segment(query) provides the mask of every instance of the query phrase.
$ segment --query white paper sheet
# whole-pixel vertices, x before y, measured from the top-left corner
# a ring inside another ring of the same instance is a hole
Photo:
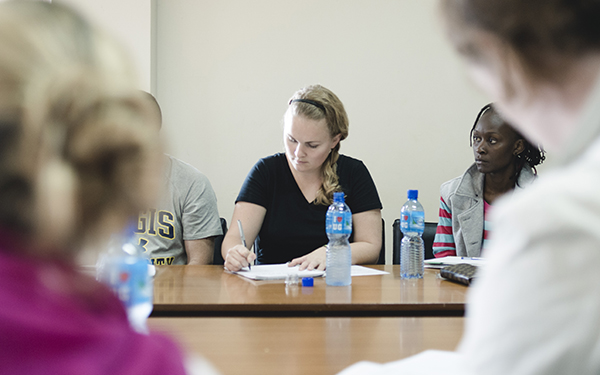
[[[389,274],[389,272],[384,271],[371,268],[357,265],[352,265],[351,268],[351,275],[352,277],[359,276],[367,276],[380,275]]]
[[[251,270],[244,268],[239,271],[232,273],[254,280],[273,280],[286,279],[287,275],[295,273],[298,275],[298,278],[309,277],[319,277],[324,276],[325,272],[316,270],[310,271],[307,270],[299,271],[298,266],[290,267],[286,264],[271,264],[269,265],[256,265],[252,266]]]
[[[244,267],[242,270],[232,273],[254,280],[279,280],[286,279],[288,274],[297,273],[299,279],[306,277],[320,277],[325,276],[325,271],[320,271],[316,270],[310,271],[307,270],[299,271],[298,266],[290,267],[286,264],[274,264],[270,265],[253,265],[251,271]],[[388,274],[388,272],[383,271],[361,266],[353,265],[351,268],[351,276],[367,276]]]
[[[429,259],[424,261],[425,268],[442,268],[451,265],[464,263],[469,264],[476,266],[484,266],[486,262],[484,258],[478,257],[466,257],[450,256],[445,257]]]

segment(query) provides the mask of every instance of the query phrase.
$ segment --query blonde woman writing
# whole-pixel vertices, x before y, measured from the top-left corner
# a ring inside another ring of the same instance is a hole
[[[325,269],[327,237],[325,231],[325,218],[327,209],[333,200],[333,192],[342,191],[353,214],[353,233],[351,238],[352,264],[373,263],[377,260],[381,246],[381,203],[374,183],[366,167],[361,161],[339,154],[340,142],[348,136],[348,118],[342,103],[334,93],[318,84],[298,90],[290,100],[288,109],[285,114],[283,137],[285,152],[261,159],[249,173],[236,200],[232,222],[242,221],[248,248],[258,235],[260,245],[254,254],[243,246],[237,226],[232,225],[223,242],[222,251],[226,268],[233,271],[243,268],[255,259],[260,263],[279,263],[290,262],[290,266],[300,265],[300,269]]]

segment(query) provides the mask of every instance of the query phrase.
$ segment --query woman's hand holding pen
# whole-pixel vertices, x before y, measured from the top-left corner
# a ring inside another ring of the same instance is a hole
[[[243,268],[248,266],[256,259],[256,255],[244,246],[240,244],[228,249],[224,265],[227,270],[234,272],[238,271]]]
[[[255,204],[244,202],[237,202],[235,208],[231,226],[227,232],[223,241],[222,248],[222,254],[225,261],[225,268],[230,271],[236,272],[245,267],[249,266],[256,258],[256,254],[250,251],[253,244],[259,233],[266,211],[264,207]],[[248,241],[246,244],[246,237]]]
[[[312,270],[316,269],[321,270],[325,270],[326,266],[326,248],[323,246],[304,256],[297,258],[293,259],[288,265],[291,267],[299,265],[299,270],[306,270],[304,269]]]

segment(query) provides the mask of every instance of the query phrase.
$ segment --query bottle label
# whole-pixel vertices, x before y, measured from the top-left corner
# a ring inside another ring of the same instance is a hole
[[[113,264],[109,264],[108,277],[108,283],[126,308],[142,303],[151,303],[153,290],[151,278],[148,273],[148,262],[143,259],[139,259],[134,262],[128,261],[122,257],[113,259]]]
[[[401,218],[400,223],[402,232],[414,232],[423,233],[425,225],[424,216],[424,212],[420,211],[414,211],[410,212],[405,212],[401,213]]]
[[[330,213],[327,217],[327,221],[326,226],[328,230],[328,233],[337,234],[351,234],[352,230],[352,214],[349,212],[341,212],[337,213]]]

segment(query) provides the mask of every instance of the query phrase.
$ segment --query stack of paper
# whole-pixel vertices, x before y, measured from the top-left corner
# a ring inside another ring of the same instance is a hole
[[[446,256],[448,257],[429,259],[424,261],[425,267],[428,268],[442,268],[451,265],[459,264],[463,263],[470,264],[476,266],[485,266],[485,259],[480,257],[466,257],[450,256]]]

